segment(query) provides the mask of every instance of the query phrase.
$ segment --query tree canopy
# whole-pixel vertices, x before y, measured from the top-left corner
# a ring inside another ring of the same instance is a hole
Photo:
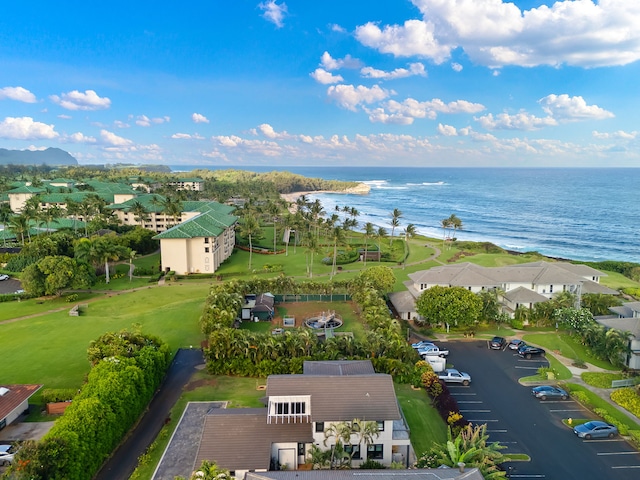
[[[478,321],[483,307],[482,299],[477,295],[462,287],[453,287],[433,286],[423,292],[416,301],[416,307],[417,311],[422,317],[426,323],[431,325],[472,326]]]

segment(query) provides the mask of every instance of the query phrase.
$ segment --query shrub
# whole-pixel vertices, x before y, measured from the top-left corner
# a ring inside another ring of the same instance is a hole
[[[571,396],[578,401],[578,402],[587,407],[591,405],[588,396],[585,392],[579,391],[571,391]]]
[[[623,374],[618,373],[592,372],[585,372],[581,374],[582,380],[589,385],[599,388],[611,388],[612,382],[614,380],[619,380],[623,378]]]
[[[636,416],[640,416],[640,397],[633,388],[623,388],[615,391],[611,393],[611,399],[616,403],[624,408]]]
[[[52,403],[68,401],[72,400],[74,396],[79,392],[74,389],[44,389],[42,392],[42,399],[44,403]]]
[[[367,460],[361,463],[359,467],[361,469],[386,469],[386,467],[381,463],[372,459],[367,459]]]
[[[635,448],[640,448],[640,430],[629,430],[628,434],[631,438],[632,443],[637,447]]]

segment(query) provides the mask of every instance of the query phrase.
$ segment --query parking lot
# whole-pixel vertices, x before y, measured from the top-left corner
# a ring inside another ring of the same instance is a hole
[[[20,281],[10,277],[9,279],[0,281],[0,294],[11,294],[17,291],[22,288]]]
[[[603,440],[581,440],[561,421],[566,418],[585,418],[594,416],[573,400],[550,399],[543,401],[531,396],[531,386],[523,386],[518,383],[519,378],[535,374],[539,367],[548,365],[545,358],[521,359],[512,349],[490,350],[486,341],[462,341],[443,344],[450,349],[449,361],[454,367],[471,375],[472,383],[469,387],[449,385],[450,390],[456,399],[462,415],[473,424],[486,424],[491,441],[497,441],[507,447],[502,453],[522,453],[531,457],[531,462],[511,462],[505,465],[511,478],[584,479],[637,479],[640,474],[640,453],[619,437]]]

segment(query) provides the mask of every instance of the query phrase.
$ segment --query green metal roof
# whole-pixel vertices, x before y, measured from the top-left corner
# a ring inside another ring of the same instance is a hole
[[[104,182],[95,180],[86,180],[81,183],[83,183],[90,186],[94,189],[96,193],[126,194],[137,194],[138,192],[129,185],[121,183],[108,182]]]
[[[44,188],[28,186],[24,185],[23,186],[10,190],[6,193],[28,193],[37,194],[42,193],[47,191]]]
[[[218,213],[213,211],[209,211],[201,214],[193,218],[171,228],[153,237],[155,239],[171,239],[188,238],[211,237],[216,237],[222,234],[225,230],[233,225],[237,222],[238,217],[231,215]]]
[[[45,203],[66,203],[70,199],[78,203],[83,201],[87,196],[92,195],[96,195],[104,200],[108,203],[113,202],[113,194],[92,192],[87,191],[81,192],[75,191],[72,193],[54,193],[41,195],[41,201]]]
[[[135,203],[138,202],[144,206],[149,213],[159,213],[163,211],[162,203],[167,199],[164,196],[156,194],[139,194],[134,198],[118,204],[111,204],[108,208],[115,210],[122,210],[128,213]]]

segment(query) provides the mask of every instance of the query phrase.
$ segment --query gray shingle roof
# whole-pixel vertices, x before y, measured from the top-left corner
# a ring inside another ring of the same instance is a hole
[[[309,443],[313,442],[312,423],[301,423],[267,424],[267,408],[243,408],[241,409],[213,409],[206,417],[200,445],[195,465],[200,465],[203,460],[215,461],[219,467],[231,470],[252,469],[269,469],[271,456],[271,444],[281,442],[292,442]]]
[[[311,417],[313,422],[338,421],[349,421],[354,419],[382,421],[387,420],[397,420],[401,418],[391,375],[385,374],[367,375],[326,376],[316,375],[270,375],[267,380],[267,396],[311,395]]]
[[[303,366],[303,375],[372,375],[376,373],[373,365],[370,360],[352,360],[346,361],[337,360],[333,361],[304,361]]]

